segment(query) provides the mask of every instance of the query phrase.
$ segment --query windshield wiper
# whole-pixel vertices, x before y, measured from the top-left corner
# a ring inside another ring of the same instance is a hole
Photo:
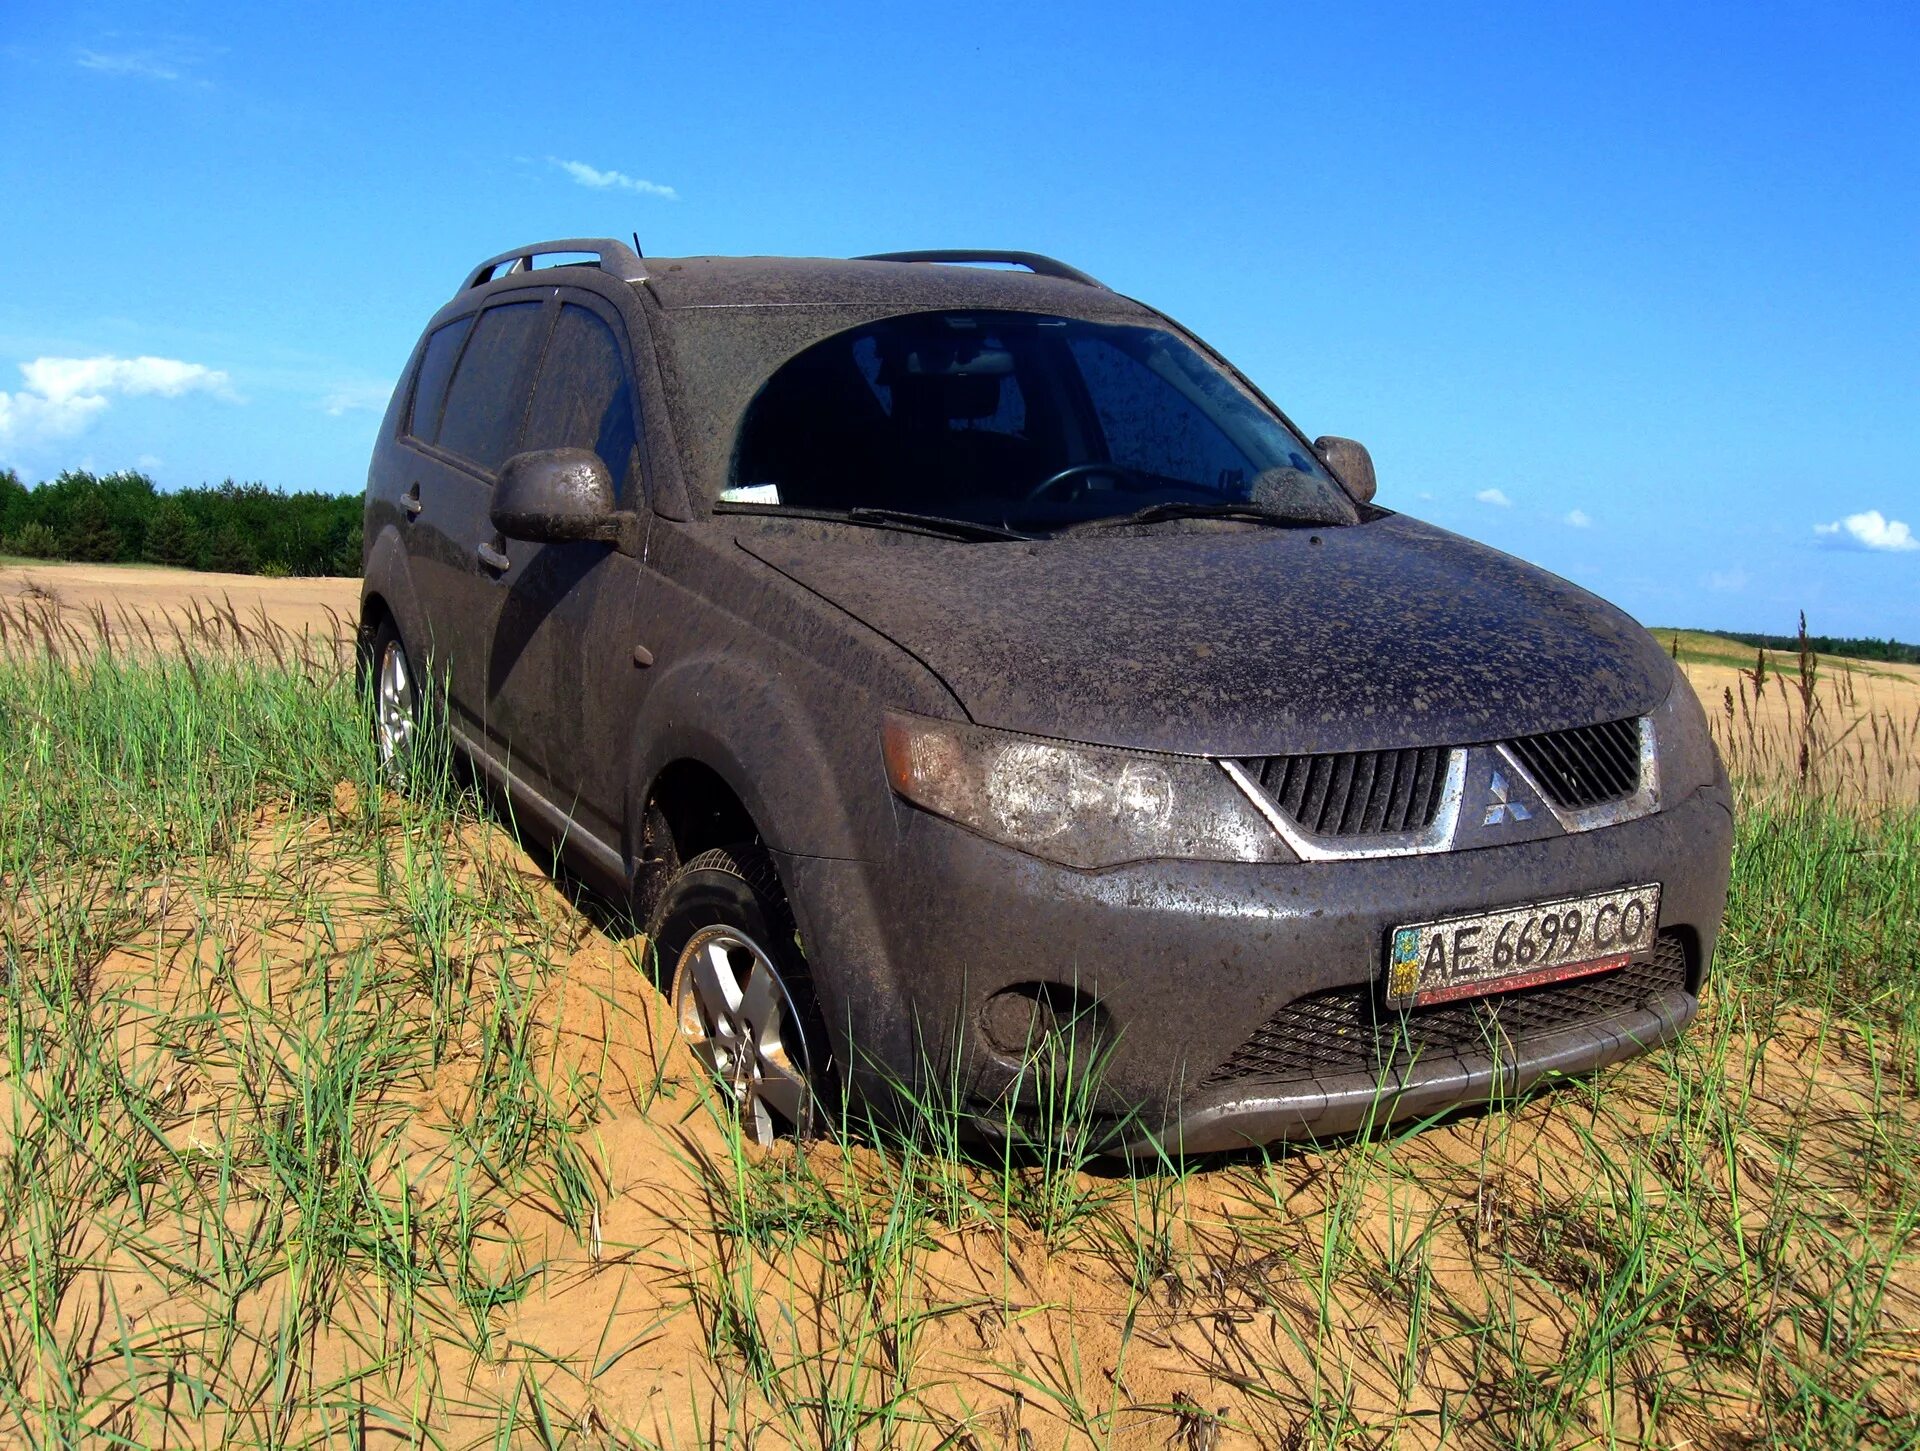
[[[742,513],[801,518],[894,528],[946,537],[974,540],[1032,540],[1035,536],[996,524],[922,513],[864,506],[838,510],[726,500],[719,500],[713,506],[715,513]]]
[[[1063,533],[1109,529],[1179,518],[1216,518],[1242,520],[1283,527],[1313,526],[1327,522],[1263,507],[1250,501],[1215,502],[1164,501],[1125,515],[1089,520],[1069,526]]]
[[[845,517],[853,522],[905,525],[975,539],[1004,539],[1031,540],[1034,536],[1002,525],[950,517],[871,507],[856,507],[846,511]]]

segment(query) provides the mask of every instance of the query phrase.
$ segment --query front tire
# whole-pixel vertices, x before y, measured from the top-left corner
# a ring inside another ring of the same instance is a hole
[[[698,854],[674,875],[652,916],[647,935],[662,971],[671,975],[669,998],[678,1035],[734,1103],[748,1137],[765,1146],[785,1132],[803,1139],[815,1135],[823,1121],[818,1085],[828,1064],[806,964],[796,944],[792,919],[770,862],[758,847],[736,846]]]

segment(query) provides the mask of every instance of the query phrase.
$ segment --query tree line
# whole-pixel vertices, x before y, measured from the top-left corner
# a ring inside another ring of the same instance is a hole
[[[1920,647],[1891,638],[1884,640],[1869,638],[1834,637],[1807,635],[1805,645],[1818,654],[1889,663],[1920,664]],[[1802,642],[1799,636],[1729,632],[1720,632],[1729,638],[1750,646],[1791,653],[1798,652]]]
[[[291,493],[256,482],[219,484],[162,493],[147,475],[131,470],[97,475],[73,469],[31,487],[13,469],[0,470],[0,555],[92,562],[146,562],[202,570],[289,576],[358,575],[361,568],[363,494],[335,495],[316,492]]]

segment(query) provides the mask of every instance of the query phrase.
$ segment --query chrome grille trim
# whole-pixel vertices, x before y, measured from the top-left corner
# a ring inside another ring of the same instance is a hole
[[[1638,745],[1637,753],[1638,783],[1628,795],[1576,809],[1561,805],[1510,742],[1502,742],[1496,747],[1505,762],[1525,780],[1567,833],[1591,830],[1643,817],[1659,810],[1661,801],[1657,747],[1652,720],[1645,716],[1637,719]]]
[[[1524,762],[1547,799],[1569,810],[1585,809],[1630,795],[1638,787],[1638,720],[1630,718],[1510,739],[1503,743]]]
[[[1259,768],[1259,781],[1285,813],[1310,835],[1337,837],[1410,834],[1427,828],[1437,815],[1444,785],[1447,747],[1418,748],[1267,757]]]
[[[1445,752],[1446,769],[1430,821],[1413,830],[1346,834],[1310,830],[1285,809],[1278,794],[1261,783],[1275,772],[1275,761],[1288,758],[1215,759],[1217,764],[1274,831],[1303,861],[1333,861],[1431,854],[1452,849],[1461,817],[1470,751],[1490,751],[1529,787],[1564,833],[1578,833],[1634,820],[1658,812],[1662,803],[1654,726],[1650,717],[1615,724],[1637,728],[1637,781],[1630,793],[1613,800],[1577,808],[1560,805],[1510,740],[1483,745],[1418,749]],[[1346,798],[1333,802],[1336,827],[1352,817],[1354,798],[1368,793],[1352,791],[1351,773]],[[1331,789],[1314,798],[1301,794],[1303,809],[1311,801],[1314,820],[1327,820]],[[1333,760],[1325,753],[1293,757],[1295,761]],[[1372,752],[1375,757],[1407,752]]]
[[[1447,766],[1432,819],[1416,831],[1358,836],[1334,837],[1307,832],[1287,814],[1242,762],[1221,757],[1217,764],[1275,831],[1303,861],[1367,859],[1433,853],[1447,850],[1452,844],[1462,805],[1467,765],[1466,748],[1453,748],[1447,751]]]

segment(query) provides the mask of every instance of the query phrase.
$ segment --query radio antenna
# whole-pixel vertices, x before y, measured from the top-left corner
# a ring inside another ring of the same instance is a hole
[[[634,245],[635,256],[644,257],[636,229],[632,234]]]

